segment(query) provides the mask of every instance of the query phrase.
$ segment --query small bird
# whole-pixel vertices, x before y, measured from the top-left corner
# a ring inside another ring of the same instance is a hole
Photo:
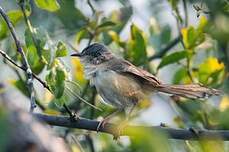
[[[126,60],[117,57],[112,54],[107,47],[103,45],[98,43],[94,43],[83,49],[81,53],[75,53],[70,56],[74,56],[79,57],[81,62],[84,66],[84,70],[86,78],[90,80],[90,84],[95,86],[96,90],[105,102],[106,103],[111,105],[117,109],[117,110],[108,116],[103,119],[99,125],[97,129],[105,124],[111,118],[119,112],[124,111],[128,114],[128,118],[137,104],[143,100],[147,99],[151,93],[156,91],[170,94],[182,97],[194,99],[203,98],[207,98],[213,95],[219,95],[221,91],[205,87],[198,84],[180,85],[171,85],[162,83],[160,80],[150,73],[142,69],[137,67]]]

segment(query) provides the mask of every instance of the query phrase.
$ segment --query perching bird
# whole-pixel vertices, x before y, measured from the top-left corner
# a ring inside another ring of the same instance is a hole
[[[138,103],[147,98],[148,98],[150,93],[157,91],[192,99],[201,98],[206,98],[213,95],[219,95],[220,91],[219,90],[207,88],[198,84],[182,85],[173,85],[165,84],[158,80],[155,76],[148,72],[144,70],[137,67],[126,60],[116,57],[110,52],[108,48],[103,45],[98,43],[95,43],[85,48],[81,53],[75,53],[70,56],[78,56],[81,62],[84,66],[86,78],[90,80],[90,84],[94,85],[97,91],[104,101],[117,109],[117,111],[113,113],[104,119],[98,127],[104,124],[119,111],[124,111],[130,115],[131,112]]]

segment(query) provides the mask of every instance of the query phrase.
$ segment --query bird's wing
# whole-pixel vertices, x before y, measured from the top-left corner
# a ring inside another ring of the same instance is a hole
[[[139,79],[150,85],[157,86],[161,84],[161,83],[155,76],[148,72],[140,68],[139,68],[127,61],[122,59],[120,59],[114,58],[116,59],[112,59],[109,64],[110,68],[110,69],[123,74],[129,74],[135,76]]]

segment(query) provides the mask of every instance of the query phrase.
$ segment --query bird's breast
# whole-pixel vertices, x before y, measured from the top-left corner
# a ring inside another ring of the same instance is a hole
[[[130,77],[126,76],[123,75],[114,71],[105,69],[97,69],[97,70],[94,75],[90,80],[95,86],[98,92],[105,102],[119,108],[124,108],[129,106],[133,104],[138,100],[143,97],[141,96],[143,95],[141,86],[137,81]]]

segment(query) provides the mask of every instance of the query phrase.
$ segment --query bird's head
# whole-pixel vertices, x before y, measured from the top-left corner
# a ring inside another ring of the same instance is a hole
[[[110,59],[112,56],[112,55],[108,50],[108,48],[103,45],[99,43],[95,43],[90,45],[85,48],[79,53],[78,52],[71,55],[71,56],[75,56],[80,58],[81,61],[85,64],[99,64]]]

